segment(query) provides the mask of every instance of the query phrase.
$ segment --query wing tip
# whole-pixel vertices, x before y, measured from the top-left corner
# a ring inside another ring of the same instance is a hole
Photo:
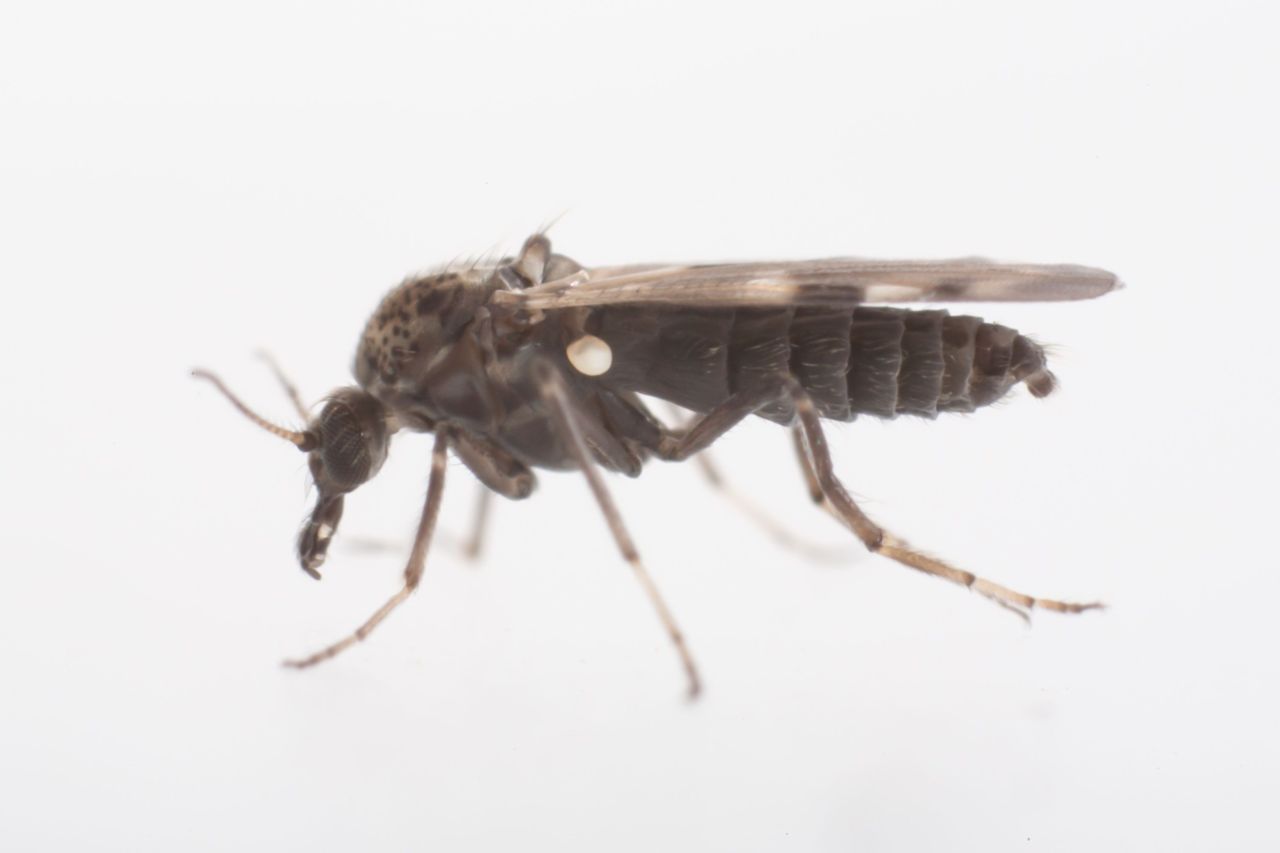
[[[1090,268],[1090,272],[1098,278],[1098,287],[1097,292],[1092,295],[1098,297],[1117,291],[1125,289],[1126,285],[1124,281],[1115,273],[1103,269],[1095,268]]]
[[[1044,268],[1050,277],[1058,280],[1060,286],[1063,290],[1059,298],[1068,300],[1089,299],[1097,298],[1125,287],[1124,283],[1117,274],[1101,268],[1068,264]]]

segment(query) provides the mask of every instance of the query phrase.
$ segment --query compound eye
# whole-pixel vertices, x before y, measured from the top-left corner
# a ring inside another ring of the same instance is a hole
[[[389,434],[386,408],[374,397],[359,388],[339,389],[332,395],[311,428],[317,437],[319,446],[312,456],[312,469],[318,486],[324,494],[339,494],[351,491],[376,474],[386,458]]]
[[[372,459],[369,446],[369,440],[362,429],[359,420],[351,409],[339,402],[329,402],[321,413],[317,426],[320,442],[320,450],[325,476],[341,491],[348,491],[368,480],[372,473]]]

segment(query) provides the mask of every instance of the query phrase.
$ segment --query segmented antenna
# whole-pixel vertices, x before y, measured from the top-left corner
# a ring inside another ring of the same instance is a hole
[[[309,431],[294,431],[286,429],[268,421],[251,410],[225,386],[223,382],[213,373],[203,369],[192,369],[192,377],[208,380],[243,414],[261,428],[281,438],[288,440],[304,452],[313,450],[319,445],[316,435]]]

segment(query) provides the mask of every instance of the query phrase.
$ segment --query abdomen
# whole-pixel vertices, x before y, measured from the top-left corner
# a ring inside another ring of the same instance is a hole
[[[596,310],[587,324],[588,330],[605,340],[613,350],[613,367],[602,379],[611,387],[659,397],[695,411],[706,412],[738,391],[755,389],[783,374],[793,374],[809,392],[823,417],[847,421],[864,414],[887,419],[906,414],[933,418],[940,412],[969,412],[1000,399],[1013,385],[1023,381],[1036,397],[1052,391],[1053,377],[1046,369],[1043,348],[1011,329],[970,316],[953,316],[941,310],[912,310],[865,306],[852,309],[776,309],[694,310],[629,306]],[[759,412],[763,417],[786,423],[793,416],[789,405],[781,403]]]

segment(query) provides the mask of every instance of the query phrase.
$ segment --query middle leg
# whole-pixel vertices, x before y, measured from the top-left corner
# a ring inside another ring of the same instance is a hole
[[[594,462],[590,446],[585,436],[581,418],[563,379],[552,364],[544,361],[537,364],[537,377],[541,393],[554,423],[578,467],[584,475],[619,548],[657,613],[678,653],[687,678],[689,699],[695,699],[701,691],[701,680],[680,628],[652,578],[641,561],[638,552],[622,520],[622,516],[607,489]]]

